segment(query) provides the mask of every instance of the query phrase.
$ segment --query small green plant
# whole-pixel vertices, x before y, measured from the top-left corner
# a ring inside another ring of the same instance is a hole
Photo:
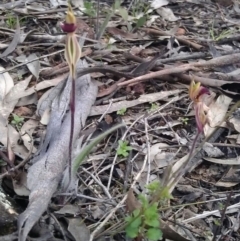
[[[24,118],[19,116],[15,114],[11,114],[13,115],[13,120],[11,121],[11,125],[12,124],[17,128],[19,129],[22,125],[24,120]]]
[[[180,121],[185,125],[187,125],[189,120],[189,118],[185,117],[187,118],[182,117],[181,119],[180,117]]]
[[[154,111],[155,110],[159,107],[157,103],[151,103],[150,111]]]
[[[133,238],[142,238],[144,237],[152,241],[156,241],[162,238],[162,233],[161,228],[159,208],[163,207],[172,196],[169,193],[168,189],[161,186],[159,181],[155,181],[146,186],[148,192],[148,196],[141,194],[137,197],[141,204],[140,208],[133,211],[131,215],[129,215],[125,218],[126,226],[125,230],[128,237]]]
[[[7,16],[6,23],[8,28],[13,29],[14,29],[17,23],[17,21],[15,17],[13,15],[9,14]]]
[[[17,24],[17,20],[16,17],[9,13],[10,14],[7,14],[6,24],[8,28],[13,29],[15,29]],[[22,25],[26,23],[26,17],[23,17],[19,19],[19,24]]]
[[[221,224],[219,220],[217,219],[213,219],[214,224],[217,226],[221,226]]]
[[[117,155],[120,156],[127,157],[129,155],[129,151],[133,149],[129,146],[128,147],[128,142],[126,141],[120,140],[118,141],[119,145],[117,149]]]
[[[217,41],[218,41],[227,37],[231,34],[232,34],[233,31],[228,29],[229,30],[223,30],[222,32],[218,33],[214,30],[214,24],[213,22],[212,27],[209,31],[210,36],[212,40]]]
[[[84,1],[84,9],[85,7],[84,13],[91,17],[95,17],[97,15],[96,12],[95,8],[94,7],[92,2],[90,2]]]
[[[139,196],[139,199],[142,200],[142,210],[136,209],[138,210],[134,210],[132,215],[127,217],[126,216],[125,222],[126,220],[128,224],[126,228],[126,232],[127,236],[131,238],[135,238],[138,236],[146,237],[150,240],[158,240],[162,237],[162,233],[160,229],[160,223],[159,219],[160,219],[158,211],[158,205],[157,203],[151,204],[149,202],[144,196]]]
[[[134,24],[135,22],[136,28],[142,27],[146,22],[149,17],[149,13],[153,10],[151,9],[150,8],[150,4],[143,1],[144,2],[135,1],[135,5],[134,3],[131,8],[132,9],[131,13],[132,15],[135,19]]]
[[[117,111],[118,116],[119,115],[124,115],[126,113],[127,109],[128,108],[123,108]]]
[[[211,29],[210,31],[210,35],[212,39],[212,40],[216,41],[220,41],[220,40],[225,38],[229,36],[232,32],[231,30],[224,30],[220,33],[217,35],[215,34],[214,30]]]

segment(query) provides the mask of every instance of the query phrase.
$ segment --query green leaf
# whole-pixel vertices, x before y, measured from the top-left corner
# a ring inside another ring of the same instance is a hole
[[[22,123],[24,120],[24,118],[17,115],[13,113],[12,116],[13,114],[13,120],[10,122],[14,125],[18,125],[22,124]]]
[[[144,223],[147,225],[155,228],[160,227],[160,223],[158,217],[157,218],[147,219],[144,220]]]
[[[127,21],[128,19],[128,11],[124,8],[119,8],[119,13],[124,20]]]
[[[138,19],[136,26],[138,29],[138,27],[142,27],[146,22],[147,21],[147,17],[146,16],[142,16],[142,17]]]
[[[122,156],[126,157],[130,154],[127,152],[133,149],[129,146],[128,147],[128,142],[126,141],[120,140],[118,141],[119,145],[117,149],[117,155],[119,156],[123,155]]]
[[[83,149],[81,152],[74,161],[72,166],[72,170],[74,174],[76,173],[80,165],[88,154],[89,154],[93,147],[95,146],[108,135],[110,134],[119,128],[125,126],[122,124],[120,124],[113,127],[105,132],[101,134],[97,137],[90,143],[85,147]]]
[[[136,218],[135,217],[134,221],[133,221],[128,225],[131,226],[133,228],[139,228],[142,222],[142,217],[140,216]]]
[[[138,236],[138,230],[139,232],[138,228],[133,228],[129,226],[130,227],[127,227],[125,231],[126,231],[126,235],[130,238],[134,238]]]
[[[116,9],[119,9],[121,4],[120,0],[115,0],[113,7],[114,11]]]
[[[140,213],[140,209],[135,209],[133,212],[133,216],[135,217],[139,215]]]
[[[102,36],[110,20],[114,13],[114,11],[110,11],[105,18],[105,19],[100,28],[98,32],[97,31],[97,35],[96,40],[99,40]]]
[[[160,182],[157,180],[158,181],[154,181],[147,185],[146,184],[146,188],[150,191],[153,192],[158,190],[160,186]]]
[[[162,239],[162,231],[159,229],[154,228],[150,228],[149,230],[148,228],[146,235],[147,233],[147,238],[152,241],[159,241],[157,240]]]
[[[148,200],[147,199],[143,194],[139,194],[138,197],[138,198],[142,203],[143,209],[144,209],[148,208],[149,204]]]
[[[124,115],[126,112],[127,108],[122,108],[116,112],[118,113],[116,114],[120,115]]]
[[[129,222],[134,218],[132,216],[128,215],[129,216],[125,217],[125,221],[128,222]]]
[[[145,222],[150,223],[152,223],[152,219],[153,220],[158,220],[159,214],[157,208],[157,203],[154,203],[153,205],[147,208],[144,212]],[[157,223],[154,221],[153,224]],[[150,226],[152,226],[151,224]]]

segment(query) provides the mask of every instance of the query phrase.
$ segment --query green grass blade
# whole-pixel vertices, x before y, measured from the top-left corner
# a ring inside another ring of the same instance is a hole
[[[79,167],[85,158],[90,152],[94,146],[95,146],[108,135],[110,134],[121,127],[125,126],[122,124],[120,124],[113,127],[105,132],[101,134],[93,140],[85,147],[83,149],[81,152],[74,161],[72,168],[73,174],[77,174],[76,173]]]

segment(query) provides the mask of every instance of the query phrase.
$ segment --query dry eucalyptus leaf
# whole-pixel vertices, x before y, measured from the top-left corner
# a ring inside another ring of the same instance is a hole
[[[219,125],[222,125],[225,120],[224,119],[228,110],[229,106],[232,101],[232,99],[224,95],[220,95],[215,102],[212,102],[209,107],[208,116],[209,120],[209,124],[206,124],[204,128],[204,133],[206,137],[210,136],[213,132],[215,129],[219,127]]]
[[[230,168],[226,175],[220,179],[220,180],[215,183],[215,186],[227,188],[233,187],[239,184],[240,180],[239,173],[239,167],[235,166],[234,166]],[[233,179],[234,176],[234,181]]]
[[[66,78],[68,74],[65,74],[63,75],[50,80],[45,80],[39,83],[35,86],[33,86],[23,91],[19,91],[15,96],[10,96],[12,97],[7,100],[10,101],[17,99],[17,100],[23,97],[28,96],[36,92],[37,91],[51,87],[55,86],[60,82]]]
[[[179,19],[179,18],[175,16],[171,9],[169,8],[159,7],[161,8],[159,8],[156,10],[159,15],[166,20],[172,22],[178,21]]]
[[[51,109],[49,108],[47,108],[43,113],[41,117],[40,123],[44,125],[47,125],[49,123],[51,114]]]
[[[155,0],[151,2],[151,6],[153,9],[157,9],[164,6],[168,5],[169,1],[167,0]]]
[[[240,117],[238,116],[234,116],[232,117],[228,120],[228,124],[232,127],[239,133],[240,133]]]
[[[19,99],[18,104],[17,102],[16,106],[24,106],[33,104],[37,104],[38,100],[38,98],[37,93],[34,93],[34,94],[27,96],[24,97]]]
[[[50,2],[53,7],[66,6],[67,6],[67,1],[65,0],[50,0]]]
[[[13,187],[16,194],[20,196],[29,196],[30,192],[28,188],[27,187],[27,176],[26,172],[20,172],[22,173],[18,176],[18,180],[13,180]]]
[[[219,157],[224,156],[224,154],[218,147],[214,147],[211,143],[206,142],[203,147],[203,150],[207,153],[208,157]]]
[[[6,102],[9,103],[16,103],[15,106],[20,98],[19,95],[19,93],[25,92],[32,78],[32,76],[30,76],[26,78],[26,79],[19,82],[15,85],[7,95],[6,98]]]
[[[240,165],[240,156],[239,156],[235,158],[221,159],[219,159],[207,157],[204,157],[204,159],[210,162],[218,164],[229,165]]]
[[[29,62],[27,61],[31,61],[33,62],[26,63],[28,64],[27,65],[27,66],[30,71],[36,78],[37,79],[39,78],[40,66],[40,62],[36,54],[34,53],[32,55],[31,53],[25,61]],[[32,61],[32,60],[35,60],[33,61]]]
[[[93,106],[91,109],[91,111],[90,116],[101,115],[107,111],[105,110],[108,110],[107,113],[111,113],[119,110],[123,108],[128,108],[141,104],[148,102],[155,102],[161,99],[164,99],[170,96],[175,95],[176,95],[182,92],[184,90],[177,89],[176,90],[164,91],[160,91],[160,92],[143,95],[141,95],[138,99],[129,101],[126,100],[115,103],[112,104],[110,108],[109,109],[109,105]]]
[[[80,218],[71,218],[73,219],[68,219],[69,221],[68,231],[70,232],[75,239],[75,240],[80,241],[86,241],[90,239],[90,232],[89,230],[82,219]]]
[[[68,214],[77,215],[75,214],[79,212],[79,208],[77,206],[71,205],[67,205],[63,206],[60,210],[54,212],[57,214],[64,214],[62,215]]]
[[[38,121],[31,119],[30,119],[24,123],[21,129],[21,136],[24,144],[27,149],[33,153],[34,153],[38,150],[33,146],[33,141],[32,134],[37,126],[38,126]]]

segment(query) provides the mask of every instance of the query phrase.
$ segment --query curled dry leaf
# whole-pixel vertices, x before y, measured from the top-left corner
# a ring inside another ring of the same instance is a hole
[[[132,188],[130,188],[128,192],[128,195],[126,201],[126,208],[127,212],[131,213],[135,210],[141,207],[141,205],[139,201],[137,200],[135,196]]]
[[[24,123],[21,129],[21,136],[24,144],[27,149],[33,153],[35,153],[37,151],[35,147],[33,145],[33,141],[32,134],[37,126],[38,126],[38,121],[37,121],[33,119],[30,119]]]
[[[239,166],[237,165],[233,165],[235,166],[230,167],[226,174],[225,175],[221,177],[222,178],[215,183],[216,186],[225,187],[232,187],[238,185],[240,181],[239,168]]]
[[[232,99],[224,95],[220,95],[215,102],[212,102],[209,107],[208,113],[209,123],[207,123],[204,127],[204,133],[206,137],[210,136],[216,128],[217,128],[221,125],[222,125],[225,120],[225,117],[228,110],[229,106],[232,101]]]

